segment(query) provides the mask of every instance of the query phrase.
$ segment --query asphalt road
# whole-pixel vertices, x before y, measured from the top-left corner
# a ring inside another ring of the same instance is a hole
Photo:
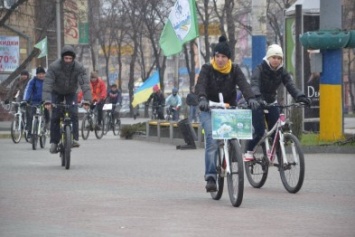
[[[276,169],[271,167],[268,179],[264,187],[260,189],[254,189],[245,180],[245,191],[242,205],[238,208],[232,207],[226,190],[221,200],[215,201],[205,192],[203,149],[191,150],[178,150],[172,145],[130,140],[122,140],[109,134],[98,141],[92,133],[87,141],[81,141],[81,147],[72,151],[72,166],[69,171],[60,166],[59,156],[50,154],[48,144],[46,149],[32,150],[30,144],[23,141],[16,145],[9,139],[0,139],[0,236],[9,237],[71,236],[84,237],[142,236],[146,237],[235,236],[332,236],[343,237],[354,236],[355,230],[355,158],[353,154],[307,154],[305,183],[298,194],[289,194],[283,187]]]

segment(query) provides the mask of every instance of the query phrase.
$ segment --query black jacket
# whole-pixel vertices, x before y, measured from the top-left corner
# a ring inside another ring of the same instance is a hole
[[[253,72],[251,80],[251,84],[252,90],[256,96],[261,96],[262,99],[269,103],[276,101],[277,90],[281,83],[284,85],[293,98],[297,99],[300,96],[304,96],[305,94],[295,86],[294,82],[289,73],[282,67],[276,70],[272,70],[266,61],[264,60],[261,64],[257,66]]]
[[[233,64],[232,71],[228,74],[223,74],[213,69],[212,64],[204,64],[201,69],[195,88],[195,92],[199,97],[205,97],[209,100],[216,102],[219,102],[219,92],[223,93],[224,102],[228,103],[232,106],[236,106],[237,85],[241,91],[243,95],[247,100],[254,97],[254,95],[249,84],[240,68],[237,64]]]
[[[150,96],[148,100],[147,99],[147,104],[149,104],[152,99],[153,101],[153,106],[163,105],[161,106],[163,106],[165,102],[165,99],[163,93],[158,93],[158,94],[153,92]]]
[[[191,92],[191,93],[188,94],[186,98],[186,104],[190,106],[197,106],[198,104],[198,96],[196,94]]]

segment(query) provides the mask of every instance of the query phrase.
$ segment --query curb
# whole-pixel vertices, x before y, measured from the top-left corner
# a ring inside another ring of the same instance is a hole
[[[348,145],[342,146],[330,145],[326,146],[322,145],[324,146],[303,146],[301,147],[304,153],[307,154],[322,154],[326,153],[337,154],[355,154],[355,146],[346,146]],[[133,135],[132,140],[142,141],[147,142],[155,142],[165,144],[177,145],[178,144],[182,145],[185,144],[184,140],[182,139],[173,139],[173,142],[169,139],[161,139],[160,141],[156,138],[150,137],[148,138],[144,136],[140,135]],[[204,149],[203,142],[200,146],[196,143],[197,149]]]

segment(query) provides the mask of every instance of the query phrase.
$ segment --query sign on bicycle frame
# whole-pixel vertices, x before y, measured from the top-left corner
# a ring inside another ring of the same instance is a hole
[[[112,110],[112,103],[108,104],[104,104],[103,109],[104,110]]]
[[[212,117],[211,119],[212,123],[212,135],[213,139],[230,139],[234,138],[243,139],[252,139],[252,114],[251,110],[247,109],[237,109],[233,110],[229,109],[228,110],[216,109],[211,109]]]

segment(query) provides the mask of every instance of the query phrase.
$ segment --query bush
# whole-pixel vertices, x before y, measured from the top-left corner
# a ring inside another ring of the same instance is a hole
[[[136,123],[138,124],[127,125],[123,125],[121,129],[120,137],[123,138],[128,139],[132,139],[133,135],[136,134],[140,134],[145,133],[146,127],[145,123]]]

